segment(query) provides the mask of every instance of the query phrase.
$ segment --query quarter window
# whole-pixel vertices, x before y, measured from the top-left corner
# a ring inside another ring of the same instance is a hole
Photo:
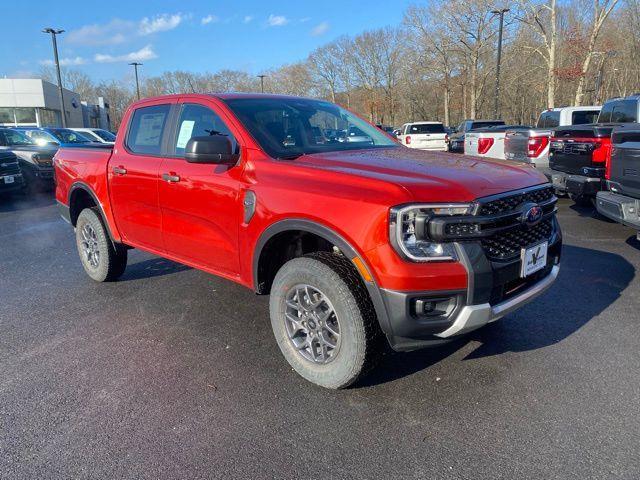
[[[237,142],[233,135],[227,126],[213,110],[207,107],[196,104],[184,104],[182,108],[176,131],[176,136],[174,140],[175,152],[176,156],[184,157],[185,148],[188,142],[192,137],[201,136],[222,135],[228,137],[232,145],[232,151],[237,153]]]
[[[166,127],[170,109],[170,105],[155,105],[157,106],[143,107],[135,110],[131,120],[126,143],[128,148],[134,153],[152,155],[160,155],[162,150],[162,139]]]

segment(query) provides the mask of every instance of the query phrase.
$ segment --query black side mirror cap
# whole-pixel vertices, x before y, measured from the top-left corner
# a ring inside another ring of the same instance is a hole
[[[202,136],[192,137],[187,143],[185,149],[185,160],[190,163],[213,164],[236,164],[240,156],[232,151],[232,144],[228,136],[222,135],[213,135],[209,136]]]

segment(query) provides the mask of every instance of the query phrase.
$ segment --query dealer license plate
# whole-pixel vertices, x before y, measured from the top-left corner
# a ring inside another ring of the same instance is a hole
[[[521,277],[526,277],[544,268],[547,263],[547,255],[548,243],[545,242],[529,248],[522,249],[521,254],[521,259],[522,263],[521,270]]]

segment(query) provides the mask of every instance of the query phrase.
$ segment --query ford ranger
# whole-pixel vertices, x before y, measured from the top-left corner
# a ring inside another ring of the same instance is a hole
[[[555,217],[557,199],[545,178],[535,169],[521,165],[406,148],[384,132],[341,107],[325,101],[284,96],[251,94],[190,95],[163,96],[136,102],[126,111],[113,149],[61,148],[55,156],[56,194],[62,216],[74,226],[80,260],[88,276],[99,282],[115,280],[126,270],[128,248],[138,248],[223,277],[270,296],[270,317],[275,339],[288,363],[305,378],[327,388],[347,387],[371,367],[387,341],[394,350],[403,351],[440,344],[496,320],[541,294],[558,276],[561,251],[561,232]],[[325,132],[359,130],[358,139],[346,142]]]

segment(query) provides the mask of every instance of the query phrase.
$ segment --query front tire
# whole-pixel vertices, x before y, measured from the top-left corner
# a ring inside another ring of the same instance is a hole
[[[271,323],[277,343],[289,364],[304,378],[323,387],[333,389],[345,388],[355,382],[372,367],[381,349],[381,334],[371,300],[357,271],[349,261],[340,255],[323,252],[289,260],[277,273],[271,289],[270,308]]]
[[[121,245],[113,244],[99,214],[95,208],[87,208],[81,212],[76,223],[76,242],[81,262],[86,273],[94,280],[98,282],[114,281],[123,274],[127,263],[127,248]]]

